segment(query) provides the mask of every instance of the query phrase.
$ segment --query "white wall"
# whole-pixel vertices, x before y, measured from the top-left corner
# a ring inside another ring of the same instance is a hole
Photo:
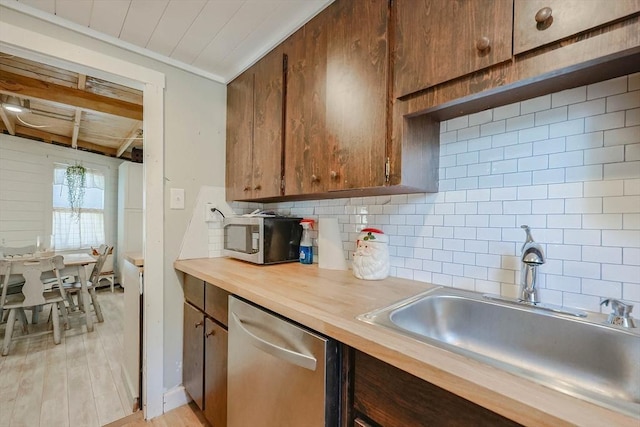
[[[115,246],[117,221],[117,193],[118,167],[122,160],[83,151],[71,149],[4,134],[0,134],[0,245],[17,246],[35,244],[37,235],[51,235],[52,223],[52,193],[53,171],[55,163],[72,164],[79,162],[88,168],[100,170],[105,175],[105,243]]]
[[[440,191],[435,194],[417,194],[271,204],[263,207],[306,217],[337,216],[342,226],[345,255],[351,257],[358,231],[367,226],[382,228],[390,237],[391,275],[443,285],[517,297],[520,264],[519,255],[525,236],[519,225],[528,224],[536,241],[543,243],[548,262],[540,268],[541,300],[545,302],[599,311],[601,298],[620,298],[640,306],[640,73],[564,91],[450,120],[441,124],[440,145]]]
[[[145,287],[164,293],[163,333],[163,381],[165,390],[171,389],[182,383],[182,304],[183,296],[180,278],[173,268],[173,263],[179,252],[181,242],[191,216],[197,193],[201,185],[224,186],[226,101],[226,86],[192,74],[53,24],[45,22],[4,7],[0,7],[0,30],[3,22],[29,29],[53,38],[161,72],[165,75],[164,136],[164,197],[165,201],[163,230],[165,247],[163,283],[145,283]],[[185,210],[169,210],[169,188],[185,188]],[[160,376],[159,372],[148,372],[152,376]]]

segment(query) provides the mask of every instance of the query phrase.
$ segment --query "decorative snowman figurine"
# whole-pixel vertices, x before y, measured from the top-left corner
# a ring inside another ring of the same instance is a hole
[[[366,280],[380,280],[388,277],[390,264],[389,261],[388,238],[382,231],[374,228],[364,228],[360,234],[356,243],[356,250],[353,256],[352,270],[355,277]]]

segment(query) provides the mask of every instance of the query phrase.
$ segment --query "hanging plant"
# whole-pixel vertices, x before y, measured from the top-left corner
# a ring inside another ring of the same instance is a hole
[[[82,165],[76,164],[76,165],[66,167],[66,181],[68,189],[68,196],[69,204],[72,212],[72,216],[79,220],[80,211],[81,205],[82,207],[85,192],[86,178],[86,170]]]

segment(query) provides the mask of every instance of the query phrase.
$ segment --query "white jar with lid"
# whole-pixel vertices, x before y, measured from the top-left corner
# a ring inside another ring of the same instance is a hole
[[[388,237],[380,230],[373,228],[364,228],[360,234],[356,243],[356,251],[353,256],[352,270],[355,277],[366,280],[380,280],[386,278],[389,274],[390,264],[389,260]]]

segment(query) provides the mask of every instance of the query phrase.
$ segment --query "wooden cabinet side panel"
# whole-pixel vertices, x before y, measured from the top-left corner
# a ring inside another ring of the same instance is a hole
[[[571,36],[590,29],[625,17],[640,11],[640,0],[618,0],[614,1],[604,0],[515,0],[514,11],[514,54],[518,54]],[[535,17],[538,11],[546,7],[551,8],[551,18],[540,26],[536,21]]]
[[[385,171],[386,124],[388,81],[388,47],[387,43],[388,1],[384,0],[336,2],[329,12],[327,51],[326,96],[327,148],[331,158],[323,175],[329,175],[331,191],[384,185]]]
[[[185,301],[186,300],[201,310],[204,310],[205,306],[205,282],[191,275],[185,274],[184,277],[184,289],[183,287]]]
[[[203,391],[204,343],[203,335],[204,323],[204,314],[186,302],[184,305],[183,344],[183,383],[186,390],[201,410],[203,407]]]
[[[204,413],[205,417],[213,427],[225,427],[227,424],[227,364],[228,332],[223,328],[209,319],[206,319],[205,340],[205,348],[206,362],[204,370]]]
[[[323,11],[285,42],[285,52],[288,56],[285,137],[285,195],[309,194],[327,191],[330,177],[325,172],[329,157],[326,142],[325,95],[326,85],[327,30],[325,23],[326,15]]]
[[[400,97],[470,73],[510,59],[512,54],[512,38],[513,0],[478,0],[456,1],[406,0],[396,0],[395,5],[395,20],[394,96]],[[476,41],[483,36],[490,40],[490,48],[483,51],[476,49]]]
[[[253,132],[253,72],[249,70],[239,76],[233,81],[227,85],[227,114],[226,137],[226,200],[241,200],[251,197],[252,181],[252,164],[253,154],[252,150]]]
[[[206,282],[205,287],[205,313],[212,318],[226,326],[228,326],[228,298],[230,294],[226,291],[216,286]]]
[[[254,119],[253,142],[253,198],[280,196],[281,178],[283,99],[283,50],[280,45],[266,55],[253,67],[254,73]]]
[[[354,401],[355,409],[373,420],[377,423],[386,427],[427,426],[440,425],[505,426],[514,426],[518,424],[462,398],[389,365],[361,352],[355,352],[355,378]]]

